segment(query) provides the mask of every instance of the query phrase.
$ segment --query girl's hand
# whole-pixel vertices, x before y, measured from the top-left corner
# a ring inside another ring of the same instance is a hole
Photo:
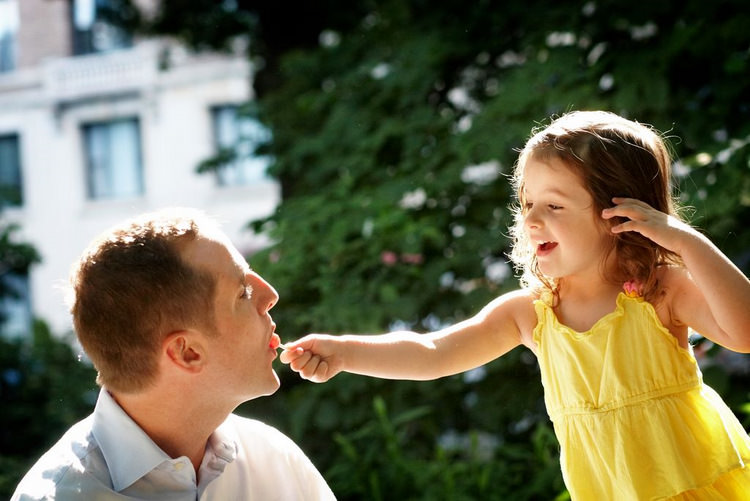
[[[343,367],[342,358],[338,352],[342,344],[336,336],[317,334],[312,334],[290,343],[286,343],[286,348],[280,355],[281,362],[287,364],[304,379],[319,383],[326,382],[340,372]]]
[[[734,351],[750,354],[750,335],[747,330],[750,323],[750,282],[740,269],[705,236],[685,223],[653,208],[641,201],[628,198],[612,198],[615,206],[603,210],[602,218],[623,217],[627,220],[610,228],[613,233],[635,231],[656,243],[680,256],[684,265],[684,271],[672,271],[670,275],[673,284],[668,306],[673,325],[690,327],[712,341]]]
[[[607,220],[617,216],[629,219],[622,223],[614,225],[611,229],[612,233],[619,233],[633,231],[639,233],[664,248],[682,256],[682,245],[689,238],[697,233],[692,227],[674,217],[655,209],[649,205],[637,199],[616,197],[611,200],[616,206],[602,210],[602,217]]]

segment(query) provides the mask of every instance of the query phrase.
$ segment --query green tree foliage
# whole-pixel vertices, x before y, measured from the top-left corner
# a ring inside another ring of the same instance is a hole
[[[696,209],[687,214],[748,272],[748,197],[750,190],[748,98],[748,36],[742,27],[750,18],[739,1],[709,5],[693,2],[631,6],[616,2],[579,4],[531,2],[509,4],[382,2],[348,32],[323,32],[321,45],[284,54],[279,63],[280,85],[259,97],[260,114],[275,133],[268,150],[278,159],[272,169],[284,188],[284,201],[275,215],[254,225],[271,233],[278,243],[251,261],[278,289],[283,299],[274,314],[286,338],[312,331],[378,331],[400,323],[424,330],[468,316],[516,282],[502,274],[511,196],[506,177],[531,127],[569,109],[607,109],[653,125],[667,133],[679,162],[677,179],[683,203]],[[439,446],[446,430],[490,434],[503,440],[491,461],[469,463],[484,465],[499,500],[507,496],[496,487],[503,484],[516,499],[548,498],[561,490],[559,479],[538,473],[540,463],[531,446],[536,429],[547,429],[537,375],[518,352],[488,366],[482,380],[470,383],[459,377],[428,383],[377,382],[345,377],[318,388],[285,378],[289,416],[302,441],[310,445],[338,492],[353,499],[379,499],[383,483],[406,499],[420,499],[431,479],[426,461],[450,478],[452,471],[437,459],[448,453],[452,464],[461,464],[460,456]],[[367,408],[376,394],[398,415],[426,406],[425,414],[400,428],[406,439],[395,444],[374,433],[382,419]],[[376,478],[351,473],[338,477],[343,458],[328,457],[332,435],[339,447],[333,451]],[[721,384],[729,401],[747,401],[744,381],[735,377],[735,385]],[[493,497],[477,490],[482,478],[464,477],[464,496]],[[729,377],[715,364],[706,379],[719,385]],[[471,176],[495,166],[498,177]],[[524,465],[515,476],[502,467]],[[401,455],[382,453],[397,447]],[[352,384],[362,389],[351,396]]]
[[[94,371],[90,365],[77,359],[68,340],[53,336],[44,322],[36,321],[28,338],[6,339],[0,336],[0,398],[2,405],[0,416],[0,499],[8,499],[23,475],[38,457],[57,440],[68,427],[92,411],[97,392]]]
[[[9,499],[18,481],[35,460],[73,423],[90,412],[96,395],[93,368],[77,360],[69,341],[53,336],[43,322],[36,321],[27,337],[6,338],[5,333],[0,333],[0,431],[0,499]],[[18,240],[18,226],[0,221],[0,274],[11,272],[26,273],[32,265],[41,259],[32,245]],[[11,296],[15,293],[0,280],[0,298]]]
[[[532,126],[543,124],[549,116],[575,109],[607,109],[665,130],[679,160],[676,180],[683,203],[696,209],[688,213],[747,273],[750,233],[745,226],[750,205],[750,82],[748,76],[750,12],[743,1],[667,1],[635,5],[611,0],[584,2],[527,0],[523,2],[394,0],[349,2],[168,1],[152,21],[152,30],[177,34],[197,46],[226,46],[230,37],[249,32],[253,61],[258,62],[256,114],[273,130],[273,140],[259,150],[276,158],[270,172],[281,181],[284,200],[274,215],[251,226],[271,234],[276,244],[251,258],[251,264],[278,289],[282,300],[273,313],[285,340],[313,331],[370,332],[405,325],[421,331],[468,317],[495,296],[517,285],[506,263],[512,194],[506,178]],[[309,385],[281,367],[284,388],[276,396],[250,403],[243,410],[274,422],[294,436],[323,470],[341,499],[437,499],[442,491],[456,499],[549,499],[563,492],[556,461],[556,449],[544,411],[535,360],[520,349],[478,371],[425,383],[393,382],[343,375],[324,385]],[[746,385],[728,384],[725,391],[736,401],[747,401]]]
[[[27,273],[30,266],[40,260],[40,256],[31,244],[19,242],[16,236],[19,228],[16,224],[7,223],[0,218],[0,298],[11,296],[15,293],[6,284],[1,275],[8,273]],[[3,313],[0,309],[0,323],[3,319]]]
[[[680,162],[683,202],[696,208],[695,220],[739,262],[747,245],[738,232],[748,207],[748,85],[748,36],[743,27],[750,17],[742,2],[662,2],[634,7],[618,2],[474,2],[375,1],[350,3],[262,2],[236,0],[232,2],[166,2],[151,28],[178,34],[191,33],[187,40],[197,45],[226,45],[227,37],[250,29],[255,60],[263,60],[258,76],[259,101],[253,108],[273,130],[274,140],[261,150],[277,158],[271,172],[282,181],[284,200],[277,214],[254,225],[270,231],[279,244],[253,260],[286,295],[283,316],[292,336],[315,328],[335,331],[380,329],[396,320],[416,325],[465,317],[503,289],[514,286],[513,281],[488,280],[487,267],[496,277],[509,243],[506,236],[511,193],[505,178],[532,126],[569,109],[606,109],[652,124],[668,133]],[[496,171],[497,176],[472,181],[469,165]],[[210,29],[213,18],[223,30]]]

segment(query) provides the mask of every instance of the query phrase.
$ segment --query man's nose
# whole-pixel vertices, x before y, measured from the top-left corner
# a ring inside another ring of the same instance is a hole
[[[254,277],[253,289],[256,295],[256,299],[259,310],[262,314],[267,312],[279,301],[279,296],[276,290],[266,281],[259,275],[253,273]]]

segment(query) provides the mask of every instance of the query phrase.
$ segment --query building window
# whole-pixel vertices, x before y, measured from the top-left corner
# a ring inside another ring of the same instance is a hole
[[[138,196],[143,193],[143,187],[139,124],[137,119],[123,119],[109,122],[83,125],[83,131],[86,160],[86,168],[88,195],[89,199],[105,199],[124,198]]]
[[[216,171],[218,182],[220,186],[229,186],[250,184],[266,178],[266,170],[271,161],[271,157],[267,155],[257,155],[256,150],[258,146],[269,141],[271,137],[270,130],[254,118],[240,113],[239,106],[232,106],[213,107],[212,114],[213,126],[215,141],[219,156],[227,159]]]
[[[16,68],[16,40],[19,24],[19,17],[17,0],[0,0],[0,73],[12,71]]]
[[[22,184],[19,145],[19,136],[15,134],[0,136],[0,209],[7,206],[16,207],[22,205]]]
[[[79,55],[104,52],[122,48],[132,47],[132,37],[115,22],[118,11],[112,0],[72,0],[73,48],[74,55]]]
[[[30,293],[28,273],[10,270],[0,270],[0,331],[4,337],[22,337],[30,334],[32,326],[32,317],[30,301]]]

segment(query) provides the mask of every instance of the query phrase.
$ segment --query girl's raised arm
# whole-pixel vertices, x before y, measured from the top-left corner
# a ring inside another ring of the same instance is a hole
[[[630,220],[611,228],[613,232],[636,231],[663,247],[676,253],[682,258],[687,272],[673,277],[674,292],[671,307],[672,314],[677,322],[691,327],[703,335],[729,349],[740,352],[750,352],[750,281],[710,240],[693,228],[637,200],[624,198],[614,198],[615,207],[604,209],[603,217],[607,219],[616,216],[626,217]]]
[[[287,345],[287,349],[281,355],[281,361],[288,364],[304,378],[316,382],[324,382],[342,371],[389,379],[430,380],[465,371],[482,365],[506,353],[521,343],[521,330],[528,331],[529,314],[533,315],[532,297],[528,291],[516,291],[504,295],[491,302],[473,317],[441,330],[425,334],[405,331],[376,335],[348,335],[334,336],[322,334],[311,334]]]

